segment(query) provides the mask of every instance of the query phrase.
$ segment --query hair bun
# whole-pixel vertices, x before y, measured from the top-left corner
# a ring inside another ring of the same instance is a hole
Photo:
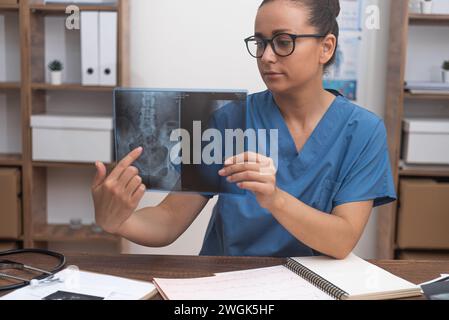
[[[341,8],[340,5],[340,1],[338,0],[328,0],[328,3],[329,9],[334,17],[337,18],[339,16]]]

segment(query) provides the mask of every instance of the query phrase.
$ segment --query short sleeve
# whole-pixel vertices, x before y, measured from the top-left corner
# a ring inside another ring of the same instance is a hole
[[[383,121],[380,120],[370,138],[366,144],[347,175],[343,180],[341,185],[334,199],[333,207],[341,205],[345,203],[374,200],[373,206],[376,207],[395,201],[396,197],[395,189],[391,171],[388,149],[386,129]]]

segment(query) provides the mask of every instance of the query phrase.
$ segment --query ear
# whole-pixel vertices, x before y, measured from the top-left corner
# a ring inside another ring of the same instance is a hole
[[[336,49],[337,40],[334,34],[329,34],[322,40],[321,49],[320,59],[320,63],[324,65],[331,59]]]

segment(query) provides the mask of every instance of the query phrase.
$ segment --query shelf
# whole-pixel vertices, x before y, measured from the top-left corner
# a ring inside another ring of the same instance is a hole
[[[449,15],[447,14],[410,14],[409,17],[410,24],[433,25],[445,25],[445,24],[449,25]]]
[[[106,3],[89,4],[88,1],[76,1],[68,0],[61,3],[49,3],[44,0],[18,0],[16,5],[13,1],[0,0],[0,13],[10,13],[2,10],[10,10],[16,20],[20,35],[18,44],[20,48],[20,70],[26,70],[19,81],[0,82],[0,95],[13,95],[10,101],[19,103],[20,123],[25,149],[30,149],[21,155],[6,154],[9,150],[5,149],[0,156],[0,167],[17,167],[25,170],[23,184],[23,224],[28,227],[21,246],[38,247],[47,242],[84,242],[83,245],[95,245],[102,242],[118,244],[121,238],[104,233],[95,233],[88,225],[79,230],[71,230],[69,224],[49,225],[46,220],[49,201],[54,201],[47,197],[48,183],[54,183],[47,178],[47,172],[54,173],[62,167],[64,174],[81,171],[80,174],[94,174],[95,168],[94,163],[80,163],[75,160],[63,161],[33,161],[31,149],[33,144],[30,125],[30,116],[54,111],[53,105],[56,105],[65,98],[70,100],[65,107],[57,110],[64,114],[84,114],[77,106],[77,97],[85,96],[89,103],[86,107],[86,114],[102,114],[109,110],[108,106],[115,86],[83,86],[80,79],[67,80],[72,82],[54,86],[46,78],[47,69],[45,65],[45,43],[52,42],[47,37],[53,34],[46,32],[46,17],[67,18],[66,10],[68,6],[73,4],[82,11],[111,11],[117,13],[117,86],[126,86],[129,75],[129,14],[130,0],[111,0]],[[70,50],[72,43],[60,43],[61,49]],[[86,207],[80,206],[80,211],[89,211],[91,206],[86,203]],[[55,32],[61,31],[59,27],[55,26]],[[79,29],[73,36],[79,36]],[[96,106],[97,99],[102,100]],[[108,169],[114,166],[107,164]],[[65,202],[61,205],[71,205]],[[11,77],[9,80],[18,80]]]
[[[410,100],[439,100],[448,101],[449,103],[449,94],[413,94],[409,92],[405,92],[404,94],[404,98]]]
[[[81,163],[61,162],[41,161],[33,161],[33,167],[54,168],[86,168],[95,169],[95,164],[93,163]],[[112,168],[114,164],[105,164],[107,168],[108,169]]]
[[[449,166],[440,166],[418,165],[402,165],[399,171],[399,175],[403,177],[449,177]]]
[[[0,82],[0,90],[16,89],[20,89],[20,83],[16,82]]]
[[[19,5],[17,4],[0,4],[0,11],[4,10],[13,11],[17,10],[19,9]]]
[[[30,87],[34,90],[57,91],[67,91],[100,92],[111,92],[113,91],[115,87],[111,86],[84,86],[80,84],[70,84],[54,85],[47,83],[33,83]]]
[[[8,154],[0,153],[0,166],[21,166],[22,164],[22,156],[19,154]]]
[[[0,245],[3,242],[15,242],[20,243],[18,242],[23,242],[24,238],[24,236],[22,235],[20,236],[16,239],[12,238],[4,238],[0,237]]]
[[[53,242],[90,242],[94,241],[103,242],[110,242],[117,243],[120,241],[120,237],[103,232],[97,233],[92,231],[90,226],[84,226],[78,230],[73,230],[67,225],[43,225],[36,228],[33,238],[34,241]]]
[[[29,6],[32,11],[40,12],[46,14],[65,14],[67,6],[74,3],[48,4],[44,4],[42,0],[37,0],[29,4]],[[117,5],[109,5],[93,4],[92,5],[86,4],[81,5],[73,4],[78,6],[81,11],[117,11]]]
[[[0,252],[4,251],[15,250],[23,247],[23,240],[8,240],[0,239]]]

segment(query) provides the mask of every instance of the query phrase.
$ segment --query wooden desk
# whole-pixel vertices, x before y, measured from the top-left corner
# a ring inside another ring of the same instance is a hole
[[[212,273],[279,265],[284,263],[286,259],[280,258],[227,257],[170,256],[138,255],[118,255],[114,256],[100,255],[66,253],[67,265],[76,265],[82,270],[108,274],[146,281],[151,281],[153,277],[184,278],[206,276],[214,274]],[[449,273],[449,261],[387,261],[369,261],[380,267],[400,277],[417,284],[439,277],[441,273]],[[54,264],[53,258],[33,255],[14,256],[7,259],[25,262],[31,265],[45,269]],[[6,283],[0,280],[0,286]],[[156,299],[162,299],[158,295]]]

